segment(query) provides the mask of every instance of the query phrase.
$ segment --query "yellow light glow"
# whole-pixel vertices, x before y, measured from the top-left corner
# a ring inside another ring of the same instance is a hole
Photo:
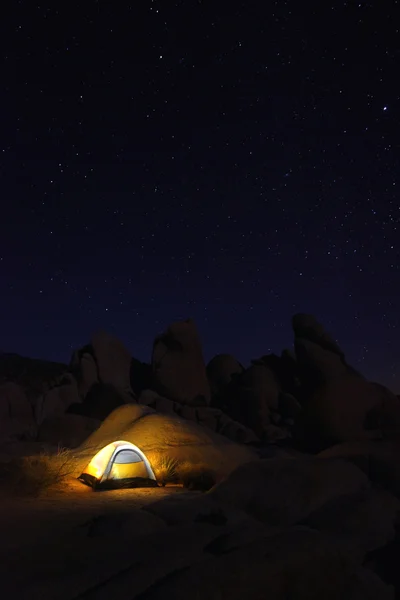
[[[92,477],[101,483],[104,478],[109,479],[122,479],[147,478],[155,480],[155,475],[148,460],[141,450],[131,443],[120,440],[107,445],[98,452],[91,460],[82,473],[81,478],[87,475]],[[131,462],[114,462],[115,457],[118,453],[118,449],[131,450],[136,454],[136,458]]]
[[[85,472],[99,479],[102,475],[106,466],[108,463],[113,453],[115,448],[114,443],[111,443],[98,452],[93,458],[85,470]]]

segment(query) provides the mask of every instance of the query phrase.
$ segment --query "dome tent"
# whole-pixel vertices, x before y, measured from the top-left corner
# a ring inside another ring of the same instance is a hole
[[[157,486],[156,479],[150,463],[142,451],[135,445],[126,441],[121,440],[110,443],[97,452],[84,469],[78,479],[84,483],[96,489],[105,489],[125,487],[142,487]]]

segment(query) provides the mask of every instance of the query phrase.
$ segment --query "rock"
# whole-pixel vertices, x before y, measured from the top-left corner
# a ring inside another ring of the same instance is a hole
[[[317,384],[322,384],[334,378],[338,378],[344,376],[348,373],[348,368],[341,356],[322,347],[317,344],[306,339],[296,338],[295,343],[297,362],[302,373],[302,378],[308,383],[311,379]]]
[[[255,364],[251,366],[233,381],[224,388],[223,393],[214,398],[214,404],[228,415],[235,421],[240,423],[254,432],[258,438],[263,438],[265,432],[271,421],[271,410],[277,411],[280,389],[277,380],[272,370],[262,364]]]
[[[222,390],[227,385],[232,381],[232,376],[239,375],[244,371],[243,367],[232,355],[226,354],[220,354],[211,359],[206,368],[212,396],[214,396]]]
[[[374,388],[379,399],[378,406],[379,408],[372,417],[375,416],[376,421],[371,423],[371,418],[369,421],[369,425],[373,427],[378,427],[382,432],[382,436],[386,439],[400,439],[400,401],[389,389],[382,385],[375,382],[371,382],[370,385]],[[369,419],[371,415],[368,415]]]
[[[258,439],[253,430],[232,419],[221,411],[210,407],[199,407],[196,411],[197,422],[211,429],[233,441],[243,444],[247,444],[257,442]]]
[[[298,314],[293,317],[292,324],[295,337],[294,343],[299,377],[302,384],[302,394],[301,401],[308,398],[319,387],[337,379],[352,375],[361,379],[365,379],[347,364],[344,354],[335,340],[327,333],[319,322],[312,315]]]
[[[303,412],[297,424],[296,439],[306,447],[315,450],[320,450],[340,442],[379,439],[383,437],[396,437],[400,428],[400,405],[397,400],[388,390],[353,375],[348,375],[338,379],[333,379],[327,383],[318,387],[303,406]]]
[[[151,365],[140,361],[132,357],[130,369],[130,376],[131,386],[135,395],[138,396],[145,390],[151,388],[152,382],[152,372]]]
[[[96,362],[93,355],[93,347],[89,344],[86,346],[73,352],[70,362],[70,370],[76,379],[78,384],[78,388],[81,399],[83,400],[90,389],[94,384],[99,382]]]
[[[284,350],[280,356],[273,354],[264,355],[257,359],[251,361],[253,365],[260,365],[265,367],[273,373],[274,378],[277,383],[280,390],[296,395],[299,387],[298,374],[298,367],[295,358],[289,350]]]
[[[341,357],[344,362],[344,354],[337,342],[326,332],[321,324],[316,320],[314,316],[302,313],[298,313],[292,317],[292,327],[294,332],[295,338],[307,340],[318,345],[323,349],[340,357]]]
[[[174,322],[166,331],[155,339],[153,347],[152,360],[152,368],[155,388],[161,395],[178,402],[195,406],[208,405],[210,401],[210,391],[204,363],[200,339],[195,325],[192,320]]]
[[[397,517],[400,511],[400,501],[390,494],[380,489],[369,489],[352,495],[335,498],[313,513],[305,520],[304,524],[320,531],[342,536],[347,542],[363,555],[384,546],[395,537],[395,528]]]
[[[34,409],[35,421],[39,427],[45,420],[52,417],[62,416],[70,406],[76,403],[80,403],[81,399],[78,390],[77,384],[72,375],[65,378],[65,384],[51,389],[44,395],[37,399]]]
[[[113,386],[120,391],[132,394],[130,379],[131,362],[132,358],[130,353],[118,338],[104,331],[100,331],[93,335],[91,342],[94,358],[96,362],[99,381],[104,384],[108,384]]]
[[[152,514],[163,520],[169,526],[174,526],[198,522],[209,523],[221,528],[228,526],[234,526],[238,524],[258,524],[261,530],[270,531],[261,524],[250,517],[245,512],[217,502],[208,494],[200,494],[197,492],[187,492],[186,494],[176,495],[159,500],[145,506],[143,510]]]
[[[231,440],[240,443],[246,444],[256,442],[258,439],[254,432],[244,426],[240,423],[234,421],[218,409],[210,407],[195,407],[181,404],[162,397],[152,390],[144,390],[139,397],[139,403],[145,405],[152,407],[155,411],[165,414],[174,414],[186,419],[197,423],[227,437]]]
[[[84,399],[93,385],[99,382],[97,368],[96,363],[94,358],[91,354],[87,353],[83,353],[80,359],[80,365],[81,381],[80,383],[81,393]]]
[[[260,458],[265,459],[283,458],[302,459],[309,458],[312,456],[294,449],[289,446],[285,447],[280,446],[272,444],[267,445],[256,448],[257,454]]]
[[[363,470],[372,482],[382,487],[400,499],[400,441],[383,441],[361,442],[351,442],[339,444],[329,448],[316,455],[322,459],[329,458],[341,458],[349,461],[356,465]]]
[[[102,421],[75,414],[66,414],[61,416],[51,416],[45,419],[39,428],[38,437],[38,441],[65,448],[74,448],[82,444],[100,425]]]
[[[181,408],[181,405],[161,396],[156,392],[152,390],[147,389],[142,391],[138,399],[138,403],[144,405],[149,406],[157,412],[165,414],[175,414],[177,407]]]
[[[365,560],[365,566],[372,571],[383,580],[387,583],[394,586],[396,595],[396,600],[400,597],[400,574],[398,558],[400,555],[400,536],[398,532],[396,538],[387,544],[385,547],[376,549],[368,554]]]
[[[271,600],[280,600],[286,597],[295,600],[394,600],[393,589],[386,585],[375,575],[362,568],[343,545],[333,539],[324,537],[320,533],[303,528],[295,528],[284,533],[270,535],[206,561],[196,562],[187,568],[179,569],[153,584],[140,596],[140,600],[162,600],[167,597],[176,600],[187,600],[196,591],[196,598],[203,599],[220,598],[234,600],[260,600],[264,598]]]
[[[267,443],[275,443],[281,441],[286,440],[291,437],[289,431],[283,427],[280,427],[273,424],[269,424],[264,428],[263,437],[263,441]]]
[[[170,476],[181,482],[190,475],[197,479],[203,475],[212,476],[216,482],[228,474],[239,465],[255,459],[257,455],[246,447],[238,445],[224,437],[203,427],[175,416],[155,413],[150,408],[139,405],[127,405],[117,408],[85,442],[74,454],[77,458],[77,469],[83,469],[96,452],[112,441],[125,440],[138,446],[147,456],[157,477],[168,482]]]
[[[302,407],[298,400],[291,394],[283,392],[281,392],[279,396],[279,414],[284,418],[294,419],[302,412]]]
[[[32,405],[34,405],[37,397],[45,393],[59,381],[68,370],[68,366],[64,364],[48,361],[23,357],[16,354],[4,353],[0,353],[0,382],[12,382],[21,386]]]
[[[134,398],[123,393],[112,385],[108,384],[96,383],[90,389],[82,403],[72,404],[66,411],[70,413],[82,415],[96,419],[103,420],[116,408],[122,405],[134,401]]]
[[[99,539],[109,538],[111,542],[124,540],[159,532],[164,533],[167,526],[163,520],[143,510],[134,510],[130,509],[129,512],[120,512],[113,514],[102,514],[90,519],[81,525],[82,531],[85,536],[89,538],[101,538]]]
[[[36,434],[36,426],[34,420],[32,408],[22,387],[15,383],[11,382],[7,382],[0,385],[0,438],[3,442],[8,439],[17,439],[26,440],[33,439]]]
[[[278,526],[291,525],[303,521],[314,512],[335,499],[360,492],[370,488],[367,476],[355,466],[343,460],[337,459],[322,461],[317,458],[301,459],[278,458],[261,460],[254,463],[242,465],[212,489],[209,494],[216,502],[227,504],[246,511],[252,516],[265,523]]]

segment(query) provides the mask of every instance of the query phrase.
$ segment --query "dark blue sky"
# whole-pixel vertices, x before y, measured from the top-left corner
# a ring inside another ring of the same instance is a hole
[[[92,332],[101,327],[118,334],[137,358],[149,359],[153,337],[175,319],[194,317],[202,336],[206,358],[225,350],[244,362],[271,351],[278,352],[292,343],[290,320],[293,312],[313,312],[338,339],[350,362],[368,376],[400,391],[400,271],[399,267],[400,187],[400,86],[400,6],[398,2],[270,2],[139,2],[110,3],[88,0],[84,3],[17,2],[0,20],[2,53],[0,178],[2,205],[0,224],[0,349],[36,357],[68,361],[72,349],[87,342]]]

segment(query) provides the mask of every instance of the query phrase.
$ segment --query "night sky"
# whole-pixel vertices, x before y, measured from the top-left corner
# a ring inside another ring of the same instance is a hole
[[[87,343],[92,332],[102,327],[122,338],[135,357],[149,361],[153,338],[173,320],[191,317],[197,322],[207,359],[220,352],[230,352],[247,365],[251,358],[292,346],[291,317],[296,312],[312,312],[338,340],[350,363],[367,376],[400,392],[400,144],[400,3],[396,1],[346,2],[160,0],[133,2],[33,2],[15,1],[0,19],[1,67],[0,186],[0,350],[67,362],[73,349]]]

